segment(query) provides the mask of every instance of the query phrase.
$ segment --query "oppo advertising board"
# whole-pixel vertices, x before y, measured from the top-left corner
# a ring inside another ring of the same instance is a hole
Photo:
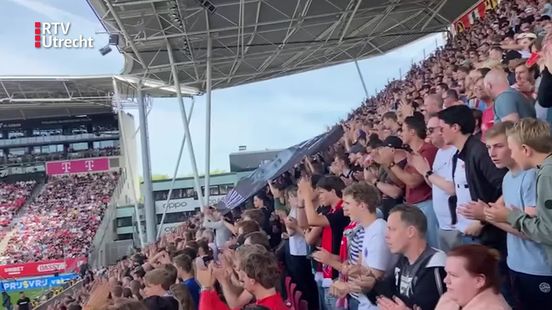
[[[192,211],[201,207],[199,200],[191,198],[187,198],[183,199],[170,199],[168,206],[167,213],[174,213],[179,212]],[[160,201],[155,201],[156,214],[161,214],[165,211],[166,200]],[[223,196],[218,196],[210,197],[209,201],[211,205],[216,204],[225,196],[221,195]]]
[[[169,202],[168,207],[166,213],[174,213],[179,212],[190,211],[194,210],[196,206],[199,207],[198,201],[191,199],[174,199]],[[159,214],[163,213],[166,205],[166,201],[156,201],[155,203],[156,213]]]

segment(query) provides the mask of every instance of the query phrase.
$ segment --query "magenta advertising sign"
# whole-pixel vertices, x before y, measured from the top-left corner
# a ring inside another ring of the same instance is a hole
[[[97,172],[108,171],[110,168],[109,162],[109,158],[105,157],[100,158],[93,158],[73,160],[46,162],[46,171],[47,175],[59,175],[77,173]]]

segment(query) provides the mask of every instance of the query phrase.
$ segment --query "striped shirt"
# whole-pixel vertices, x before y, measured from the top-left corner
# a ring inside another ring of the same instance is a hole
[[[347,235],[348,243],[348,253],[347,257],[348,259],[348,263],[352,265],[358,263],[360,258],[361,258],[364,240],[365,233],[365,229],[362,225],[358,225],[349,231]],[[349,293],[352,297],[358,300],[361,296],[357,293]]]
[[[348,250],[348,260],[349,264],[355,264],[357,263],[362,251],[364,238],[364,229],[361,225],[357,225],[350,233],[349,240],[348,245],[349,243]]]

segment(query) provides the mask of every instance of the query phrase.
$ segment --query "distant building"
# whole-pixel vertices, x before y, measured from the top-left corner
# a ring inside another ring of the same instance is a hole
[[[247,151],[232,153],[229,155],[230,165],[230,172],[238,172],[251,171],[257,169],[262,163],[270,161],[274,159],[275,157],[281,150],[267,150],[263,151]]]

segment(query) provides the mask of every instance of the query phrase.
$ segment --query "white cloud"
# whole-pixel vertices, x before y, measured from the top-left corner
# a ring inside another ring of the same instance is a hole
[[[89,20],[84,17],[62,9],[44,3],[44,1],[32,0],[3,0],[6,1],[10,1],[20,6],[30,10],[38,14],[46,17],[54,21],[61,21],[63,20],[74,21],[78,20],[82,24],[86,24],[87,27],[92,28],[96,28],[100,25],[98,22]]]

